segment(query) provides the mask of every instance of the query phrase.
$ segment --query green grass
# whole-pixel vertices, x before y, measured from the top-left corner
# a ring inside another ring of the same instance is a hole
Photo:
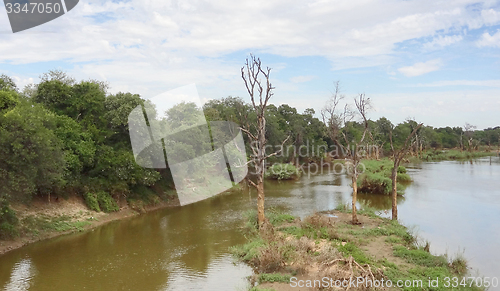
[[[249,291],[276,291],[276,290],[271,288],[267,288],[251,287],[253,288],[249,289]]]
[[[394,247],[394,255],[402,258],[409,263],[426,267],[446,267],[448,262],[444,256],[435,256],[426,251],[422,249],[410,249],[404,246],[399,245]]]
[[[344,245],[342,245],[338,246],[338,250],[346,257],[352,256],[359,264],[364,264],[371,263],[371,261],[364,252],[360,249],[355,244],[351,242],[348,242]]]
[[[404,241],[408,244],[411,244],[415,242],[415,237],[410,233],[406,227],[393,220],[386,220],[377,228],[369,229],[362,231],[362,235],[385,236],[390,237],[395,240],[394,236]]]
[[[274,164],[266,170],[265,174],[265,178],[277,180],[290,180],[299,178],[301,173],[294,165],[290,164],[287,164],[278,163]]]
[[[277,282],[289,283],[290,281],[291,275],[287,274],[273,273],[265,273],[259,275],[258,280],[259,283],[270,282],[270,283]]]
[[[389,195],[392,191],[392,182],[391,178],[393,166],[393,161],[386,158],[379,160],[362,160],[361,162],[365,167],[365,171],[358,178],[357,184],[360,192],[368,193],[383,194]],[[406,183],[411,182],[411,177],[406,172],[406,168],[402,166],[399,166],[397,180],[398,194],[402,195],[404,187],[401,183]]]
[[[322,214],[315,214],[299,222],[292,216],[273,209],[268,213],[268,217],[274,216],[272,220],[275,225],[279,225],[285,222],[293,222],[294,225],[278,226],[271,232],[253,231],[245,244],[232,248],[233,254],[241,260],[246,262],[253,266],[259,274],[257,278],[258,283],[269,282],[281,282],[288,283],[292,276],[305,270],[300,264],[308,265],[314,262],[322,261],[325,254],[313,249],[304,249],[297,244],[304,235],[318,244],[324,239],[346,259],[352,257],[358,264],[371,266],[372,271],[382,272],[385,277],[393,282],[411,280],[421,281],[424,287],[402,287],[401,290],[448,290],[453,289],[444,285],[446,278],[457,277],[460,281],[467,272],[467,261],[460,255],[450,261],[447,256],[436,256],[428,252],[425,247],[418,246],[416,236],[409,229],[395,221],[375,216],[370,223],[364,228],[346,223],[332,224]],[[402,259],[406,263],[399,265],[392,260],[386,258],[378,260],[360,247],[371,241],[375,237],[381,237],[386,244],[393,250],[393,255]],[[256,225],[256,212],[247,212],[248,225]],[[452,290],[484,290],[475,286],[458,286]],[[428,287],[429,276],[432,280],[438,278],[440,284],[436,287]],[[282,236],[279,232],[289,234],[295,237],[295,242]],[[374,213],[369,208],[366,213]],[[261,290],[255,287],[250,290]],[[294,262],[302,262],[297,266]]]
[[[488,152],[472,152],[456,150],[430,150],[424,152],[421,157],[421,160],[426,161],[432,161],[455,160],[465,160],[477,158],[494,155],[496,153]]]
[[[256,237],[254,237],[243,245],[233,246],[230,250],[233,255],[241,259],[242,261],[249,262],[255,259],[256,259],[259,254],[260,249],[266,246],[266,244],[263,239]]]
[[[290,222],[289,223],[294,221],[295,217],[291,215],[279,210],[275,208],[270,208],[266,214],[269,221],[272,225],[277,226],[278,226],[286,222]]]
[[[40,216],[28,216],[22,220],[22,231],[25,233],[29,233],[37,235],[41,232],[55,231],[59,232],[72,231],[70,230],[79,231],[83,231],[84,227],[91,224],[89,221],[72,221],[71,217],[68,216],[52,217],[42,215]]]

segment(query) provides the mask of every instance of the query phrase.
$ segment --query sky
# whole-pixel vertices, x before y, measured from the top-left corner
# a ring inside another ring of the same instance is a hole
[[[408,118],[436,127],[474,125],[481,129],[500,125],[500,1],[380,0],[282,0],[222,1],[184,0],[138,0],[118,1],[80,0],[79,4],[66,14],[50,22],[22,32],[12,33],[5,8],[0,6],[0,72],[14,78],[20,88],[37,81],[42,73],[56,69],[65,71],[78,80],[95,79],[110,82],[110,93],[123,92],[136,93],[147,99],[176,88],[195,83],[202,101],[236,95],[250,102],[240,71],[250,53],[260,58],[264,66],[271,67],[271,81],[276,88],[271,103],[294,106],[301,112],[307,108],[315,109],[317,117],[334,90],[334,82],[339,80],[345,102],[352,103],[355,96],[363,93],[373,102],[368,117],[374,120],[384,116],[396,124]]]

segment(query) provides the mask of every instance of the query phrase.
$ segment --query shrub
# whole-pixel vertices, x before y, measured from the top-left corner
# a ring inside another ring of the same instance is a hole
[[[109,193],[103,191],[99,191],[98,193],[97,191],[97,198],[99,205],[100,209],[105,212],[112,212],[120,210],[116,202],[111,196]]]
[[[147,186],[143,185],[134,185],[136,186],[132,187],[131,192],[128,198],[133,199],[138,199],[146,203],[147,204],[151,203],[155,196],[156,197],[157,197],[156,193],[154,190]]]
[[[265,177],[269,179],[282,180],[288,180],[295,179],[299,177],[300,177],[300,173],[296,167],[294,165],[290,164],[285,164],[277,163],[269,167],[265,173]]]
[[[392,190],[392,182],[391,178],[393,166],[393,162],[388,159],[384,159],[380,160],[364,160],[362,162],[365,167],[365,171],[358,179],[358,188],[360,192],[382,194],[391,194]],[[411,182],[411,177],[406,172],[406,168],[400,165],[398,168],[397,182]],[[397,184],[398,194],[402,194],[404,187],[403,185]]]
[[[84,195],[85,201],[88,207],[92,210],[99,212],[101,211],[106,212],[112,212],[120,210],[116,202],[110,195],[110,194],[104,191],[99,191],[95,193],[87,193]]]
[[[87,205],[90,209],[96,211],[96,212],[100,212],[101,210],[99,206],[99,204],[96,193],[86,193],[85,195],[84,193],[84,198]]]
[[[0,202],[0,239],[6,239],[11,238],[17,235],[17,230],[16,225],[17,227],[18,221],[15,211],[11,208],[6,200],[1,199]]]

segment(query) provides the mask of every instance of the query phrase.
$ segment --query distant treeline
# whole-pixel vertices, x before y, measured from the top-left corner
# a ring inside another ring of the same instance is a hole
[[[128,116],[134,108],[146,102],[138,94],[128,93],[107,94],[107,84],[93,80],[78,82],[61,71],[52,71],[41,76],[40,83],[28,86],[20,90],[9,76],[0,76],[0,202],[4,205],[10,201],[29,202],[35,195],[49,199],[73,193],[85,197],[89,193],[106,193],[116,201],[121,199],[151,201],[167,192],[172,194],[173,184],[169,169],[146,169],[137,165],[133,157],[128,130]],[[284,104],[279,106],[269,105],[266,111],[266,131],[270,153],[288,137],[284,147],[298,149],[285,151],[281,154],[274,156],[270,162],[286,162],[312,160],[324,157],[337,146],[328,136],[325,125],[312,108],[300,113],[294,108]],[[477,130],[468,125],[464,128],[458,127],[434,128],[426,125],[420,129],[416,138],[415,151],[433,148],[456,148],[473,151],[481,145],[495,147],[499,146],[500,127]],[[251,106],[239,97],[229,97],[210,101],[202,107],[208,120],[229,120],[252,130],[256,115]],[[389,133],[392,128],[395,142],[399,131],[402,136],[416,125],[416,121],[406,121],[395,126],[386,117],[370,122],[370,138],[366,139],[366,145],[374,145],[381,149],[378,155],[390,154]],[[342,129],[350,139],[362,134],[362,124],[350,120]]]

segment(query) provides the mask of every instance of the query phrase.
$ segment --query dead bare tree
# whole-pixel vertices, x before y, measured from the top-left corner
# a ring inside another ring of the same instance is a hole
[[[477,127],[477,126],[469,124],[470,123],[465,123],[464,129],[468,144],[468,151],[471,152],[472,152],[473,146],[473,138],[474,132]]]
[[[393,139],[393,132],[394,130],[391,126],[389,133],[390,147],[391,145],[393,163],[393,167],[391,175],[392,185],[392,220],[398,220],[397,201],[397,179],[398,169],[401,162],[406,155],[407,155],[413,144],[412,139],[417,133],[421,126],[422,127],[423,123],[420,123],[408,134],[403,144],[396,150]]]
[[[334,91],[324,107],[321,111],[323,121],[327,128],[327,133],[330,138],[335,142],[337,147],[342,146],[338,141],[342,127],[344,118],[342,114],[337,113],[338,106],[339,102],[345,98],[345,96],[340,94],[340,82],[336,81],[334,84]]]
[[[335,91],[330,99],[327,103],[322,111],[323,120],[327,127],[328,133],[331,139],[335,142],[337,146],[341,147],[344,157],[348,161],[351,177],[353,190],[352,197],[352,224],[358,224],[356,204],[357,200],[357,179],[359,175],[358,167],[363,156],[360,145],[362,145],[368,132],[368,125],[367,112],[370,107],[370,99],[366,98],[365,94],[361,94],[354,99],[355,107],[355,111],[350,110],[349,106],[345,104],[343,112],[338,112],[338,107],[339,103],[344,97],[340,92],[339,83],[335,82]],[[363,134],[359,140],[352,140],[347,137],[346,126],[357,115],[361,117],[363,128]],[[344,144],[339,140],[342,137]]]
[[[367,112],[370,107],[370,99],[366,98],[365,94],[360,94],[359,97],[354,99],[356,109],[356,113],[359,114],[362,120],[364,130],[361,139],[357,141],[355,140],[349,141],[346,135],[346,130],[342,131],[342,134],[348,150],[347,149],[348,156],[352,165],[352,171],[351,176],[353,192],[352,195],[352,224],[360,224],[357,217],[357,211],[356,207],[357,197],[357,179],[359,175],[358,168],[360,161],[363,156],[360,150],[360,146],[364,141],[368,131],[369,126],[368,125]],[[344,118],[348,115],[344,114]]]
[[[240,129],[247,134],[252,144],[251,148],[252,152],[252,159],[248,162],[253,164],[257,178],[256,182],[249,180],[250,184],[257,189],[257,200],[258,222],[259,228],[262,228],[266,222],[264,210],[264,199],[265,201],[264,185],[265,160],[270,157],[279,153],[279,151],[266,156],[265,148],[267,141],[265,134],[266,132],[266,121],[265,114],[269,100],[273,95],[274,88],[270,81],[270,73],[271,69],[268,67],[264,70],[262,67],[261,60],[252,55],[246,59],[245,65],[241,69],[241,75],[251,100],[252,105],[257,117],[256,124],[254,124],[255,134],[251,132],[249,123]],[[264,82],[260,79],[264,77]],[[288,138],[283,141],[283,145]]]

